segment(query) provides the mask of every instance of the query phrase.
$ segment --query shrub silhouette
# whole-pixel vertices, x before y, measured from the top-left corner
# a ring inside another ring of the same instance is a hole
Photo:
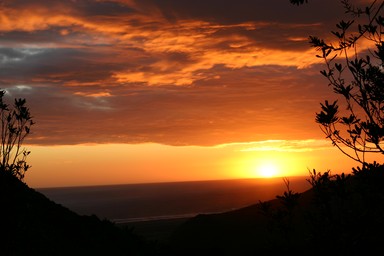
[[[316,119],[325,135],[341,152],[363,165],[352,169],[352,174],[340,174],[332,175],[330,171],[322,173],[312,170],[307,180],[311,185],[309,202],[300,204],[300,198],[288,188],[288,181],[284,180],[288,190],[278,197],[281,205],[273,210],[269,202],[258,202],[259,209],[263,215],[270,219],[270,226],[274,227],[269,252],[297,252],[301,249],[304,254],[319,255],[335,254],[342,255],[352,255],[368,253],[377,250],[383,252],[380,245],[383,238],[384,222],[382,218],[384,211],[384,164],[365,162],[365,153],[375,153],[384,154],[382,142],[384,138],[384,120],[383,116],[384,106],[384,44],[382,38],[384,27],[384,19],[381,15],[384,5],[384,1],[372,1],[371,5],[362,9],[354,6],[347,0],[341,0],[346,12],[352,15],[351,21],[341,21],[336,26],[338,30],[332,32],[338,43],[332,44],[314,36],[310,37],[310,44],[322,53],[316,56],[323,59],[327,68],[320,73],[327,78],[334,92],[343,97],[348,114],[339,115],[339,101],[321,103],[321,111],[316,114]],[[358,43],[364,40],[369,41],[373,47],[359,54]],[[291,4],[300,5],[308,1],[300,0],[290,0]],[[356,29],[351,29],[355,23]],[[286,227],[291,227],[288,233]]]
[[[308,3],[308,0],[290,0],[290,4],[291,3],[295,5],[300,5],[304,4],[305,3],[303,2]]]
[[[310,43],[322,53],[317,56],[325,61],[326,69],[320,72],[327,78],[334,92],[343,98],[347,108],[348,115],[339,116],[339,103],[325,101],[321,106],[321,111],[316,114],[316,121],[333,144],[349,157],[361,163],[361,167],[352,168],[352,174],[332,174],[330,170],[323,173],[314,170],[310,171],[308,181],[313,187],[301,194],[291,191],[289,180],[285,178],[286,191],[274,200],[259,203],[242,209],[214,215],[201,215],[187,222],[173,237],[177,249],[175,255],[207,255],[207,251],[214,249],[224,255],[362,255],[384,254],[382,243],[384,236],[384,164],[365,162],[365,153],[384,153],[382,141],[384,137],[384,71],[384,44],[382,40],[384,20],[381,16],[384,1],[373,0],[371,5],[362,9],[352,6],[348,0],[341,0],[346,12],[352,14],[352,21],[342,21],[337,25],[338,31],[331,32],[339,42],[334,45],[314,36],[310,37]],[[359,53],[357,46],[363,39],[371,42],[372,47],[365,52]],[[291,4],[300,5],[306,3],[306,0],[290,0]],[[355,23],[357,33],[349,34]]]
[[[316,122],[320,124],[321,129],[334,146],[349,157],[361,163],[365,163],[365,153],[384,153],[384,149],[381,143],[384,139],[384,120],[383,116],[384,104],[384,75],[383,71],[384,57],[384,44],[382,34],[384,27],[384,19],[381,15],[384,7],[384,2],[375,0],[368,6],[364,8],[358,8],[354,6],[347,0],[341,0],[347,14],[351,14],[351,20],[347,21],[343,20],[336,24],[337,30],[331,31],[337,43],[329,43],[315,36],[310,36],[310,44],[321,53],[316,57],[323,59],[327,69],[321,71],[322,75],[326,77],[334,93],[342,97],[347,111],[339,116],[339,101],[331,103],[327,101],[321,105],[321,111],[316,114]],[[371,48],[359,50],[359,43],[368,43]]]
[[[0,171],[9,173],[21,180],[24,178],[25,173],[31,166],[27,164],[26,159],[31,152],[22,147],[25,137],[29,135],[31,127],[34,123],[28,107],[26,105],[26,99],[15,99],[13,105],[10,105],[4,102],[5,92],[4,90],[0,90],[0,107],[1,137],[0,160]]]
[[[292,241],[294,230],[295,229],[293,221],[294,213],[295,208],[298,206],[298,202],[300,197],[300,193],[294,192],[290,187],[290,182],[288,178],[283,178],[283,181],[286,187],[286,191],[284,191],[283,195],[278,195],[275,197],[279,200],[281,207],[275,208],[273,209],[270,202],[261,202],[260,200],[257,206],[259,210],[268,220],[269,229],[268,232],[272,235],[270,239],[270,243],[275,247],[284,248],[289,248]]]
[[[118,227],[112,222],[108,220],[101,220],[95,215],[79,215],[67,208],[52,201],[42,194],[29,187],[22,181],[26,171],[30,168],[25,159],[31,153],[22,147],[24,140],[30,133],[31,127],[34,123],[25,99],[15,99],[13,106],[4,102],[5,90],[0,90],[0,119],[1,131],[0,166],[0,225],[2,233],[0,255],[37,255],[41,256],[50,255],[156,255],[158,249],[155,244],[151,243],[134,233],[132,229]]]
[[[321,173],[314,170],[310,172],[310,178],[306,180],[312,185],[311,189],[302,194],[293,193],[287,185],[287,189],[283,194],[276,197],[279,203],[277,207],[273,207],[270,201],[266,202],[259,202],[258,209],[266,219],[268,223],[269,246],[263,251],[259,251],[259,255],[277,255],[277,253],[284,253],[293,252],[297,255],[351,255],[364,254],[378,250],[382,252],[381,242],[384,237],[384,222],[382,218],[384,214],[384,189],[382,185],[384,181],[384,165],[376,163],[370,164],[365,164],[361,167],[354,168],[352,174],[340,174],[332,175],[330,171]]]

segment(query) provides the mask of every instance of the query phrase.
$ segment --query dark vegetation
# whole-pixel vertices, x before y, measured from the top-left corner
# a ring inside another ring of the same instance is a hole
[[[23,179],[26,172],[31,166],[27,164],[26,159],[31,152],[22,147],[24,139],[30,134],[30,130],[34,123],[29,109],[26,105],[26,99],[15,99],[13,106],[4,101],[6,91],[0,89],[0,111],[1,133],[0,163],[0,171],[8,173],[16,177],[21,180]]]
[[[191,219],[181,226],[174,234],[171,240],[174,255],[281,255],[354,255],[371,255],[374,251],[378,256],[384,253],[382,242],[384,238],[384,183],[384,165],[370,164],[360,168],[354,169],[352,175],[333,175],[329,172],[319,173],[312,171],[309,180],[313,187],[304,193],[296,193],[290,190],[288,183],[286,192],[274,200],[259,203],[239,210],[213,215],[200,215]]]
[[[324,102],[316,118],[327,138],[346,155],[360,163],[361,167],[354,168],[351,174],[332,175],[330,171],[323,173],[311,171],[308,180],[313,188],[301,194],[291,191],[289,179],[283,179],[287,190],[273,200],[259,203],[237,210],[219,214],[199,215],[185,222],[173,233],[166,245],[160,247],[138,236],[131,230],[118,227],[107,220],[101,220],[94,216],[81,216],[51,201],[22,182],[25,173],[30,166],[25,162],[29,152],[21,147],[24,139],[30,132],[33,121],[24,100],[18,98],[12,107],[3,102],[4,90],[0,95],[1,132],[0,171],[0,255],[7,255],[280,255],[372,255],[384,255],[384,225],[384,165],[365,161],[365,153],[384,153],[382,142],[384,137],[384,88],[383,79],[384,45],[382,39],[384,20],[381,16],[384,2],[375,0],[366,8],[356,8],[346,0],[341,0],[346,12],[351,14],[352,20],[337,23],[338,30],[332,32],[338,43],[332,44],[314,36],[310,37],[311,44],[322,53],[317,57],[324,59],[327,68],[320,72],[328,79],[329,85],[337,95],[343,98],[348,114],[339,114],[339,102]],[[360,40],[372,41],[374,48],[359,54],[357,46]],[[306,4],[305,0],[290,0],[293,5]]]
[[[312,185],[311,189],[303,193],[296,193],[290,189],[289,183],[286,179],[286,191],[271,201],[261,202],[245,208],[219,214],[199,215],[186,221],[178,227],[168,240],[163,240],[161,245],[138,236],[132,229],[119,227],[107,220],[101,220],[94,216],[81,216],[51,201],[41,194],[35,191],[11,174],[0,171],[0,199],[1,255],[175,255],[276,255],[282,253],[289,255],[292,251],[297,255],[369,255],[372,251],[384,253],[382,243],[384,236],[384,166],[377,164],[367,164],[362,168],[355,168],[351,175],[333,175],[329,172],[319,173],[313,170],[308,180]]]
[[[55,203],[47,198],[42,194],[30,188],[13,175],[7,172],[0,172],[0,230],[1,234],[0,247],[0,255],[36,255],[43,256],[47,255],[51,256],[58,255],[152,255],[154,249],[154,245],[147,242],[142,238],[134,234],[132,230],[119,228],[111,222],[107,220],[101,220],[95,216],[81,216],[62,206]]]
[[[346,21],[342,20],[336,25],[337,31],[331,31],[334,38],[329,42],[315,36],[310,36],[310,42],[320,53],[317,57],[323,59],[326,67],[321,73],[327,80],[334,93],[341,99],[345,110],[339,113],[340,101],[321,103],[321,111],[316,114],[316,121],[328,139],[344,154],[359,163],[361,167],[354,168],[351,175],[333,175],[329,172],[319,173],[313,170],[308,180],[313,188],[302,194],[295,193],[290,189],[289,180],[285,179],[286,192],[270,202],[262,202],[244,209],[215,215],[200,215],[181,226],[172,239],[173,246],[176,255],[277,255],[281,254],[310,255],[370,255],[374,252],[380,255],[384,253],[381,243],[384,238],[384,165],[376,163],[367,163],[364,155],[375,153],[380,155],[384,154],[383,142],[384,138],[384,44],[382,39],[384,32],[384,20],[382,16],[384,1],[373,0],[370,5],[364,8],[357,7],[347,0],[340,0],[346,12],[352,18]],[[293,4],[299,6],[309,1],[303,0],[289,0]],[[359,49],[362,42],[371,44],[369,49]]]
[[[108,220],[101,220],[95,216],[81,216],[66,208],[53,202],[40,193],[30,188],[22,181],[26,172],[30,167],[25,160],[31,152],[21,146],[24,140],[30,133],[31,128],[34,123],[25,99],[15,99],[13,106],[5,102],[5,91],[0,90],[0,116],[1,134],[0,159],[0,255],[37,255],[41,256],[48,255],[153,255],[155,245],[147,242],[142,238],[133,233],[131,229],[120,228]]]
[[[335,94],[341,98],[343,104],[340,105],[338,101],[331,103],[327,101],[321,105],[321,112],[316,114],[316,121],[328,139],[344,154],[361,164],[365,163],[365,153],[372,153],[384,154],[383,142],[384,136],[384,47],[383,39],[384,27],[384,19],[383,15],[384,1],[372,1],[371,5],[364,8],[355,7],[347,0],[341,0],[346,13],[350,15],[351,19],[346,21],[342,20],[336,26],[337,30],[331,32],[336,43],[330,43],[315,36],[310,36],[310,42],[320,53],[317,57],[324,60],[327,68],[320,72],[328,81]],[[361,48],[363,44],[370,45],[369,49]],[[339,112],[339,105],[344,107],[345,111]]]

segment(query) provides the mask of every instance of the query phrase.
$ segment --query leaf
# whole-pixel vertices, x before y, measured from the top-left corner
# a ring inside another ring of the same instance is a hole
[[[335,67],[337,71],[338,70],[340,73],[342,70],[342,64],[335,63]]]
[[[322,111],[320,113],[316,113],[316,122],[322,124],[320,125],[328,126],[338,121],[340,119],[337,117],[338,109],[337,101],[335,101],[331,104],[330,105],[326,99],[325,104],[320,103]]]

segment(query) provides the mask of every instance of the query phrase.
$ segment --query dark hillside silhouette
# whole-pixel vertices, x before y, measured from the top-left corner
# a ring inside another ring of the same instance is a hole
[[[352,175],[332,175],[328,172],[322,174],[313,171],[309,180],[313,187],[309,190],[300,194],[291,193],[287,192],[271,201],[263,202],[238,210],[220,214],[206,215],[200,215],[191,219],[180,227],[175,233],[172,239],[172,245],[175,255],[275,255],[283,254],[293,255],[372,255],[368,253],[376,252],[378,256],[384,253],[382,242],[384,238],[384,189],[382,185],[384,181],[384,165],[372,164],[354,170]]]
[[[51,201],[25,184],[21,181],[28,168],[25,159],[29,152],[19,148],[33,123],[24,99],[15,101],[16,112],[11,112],[2,119],[2,162],[0,166],[0,209],[1,255],[161,255],[176,256],[229,255],[233,256],[258,255],[384,255],[384,164],[365,163],[365,153],[384,153],[384,88],[384,44],[382,40],[384,20],[380,15],[384,6],[384,1],[373,0],[371,5],[366,8],[356,8],[347,0],[342,0],[347,12],[352,14],[352,20],[340,22],[332,33],[336,38],[339,45],[332,45],[317,37],[310,37],[312,45],[320,51],[319,57],[325,61],[326,69],[321,72],[327,79],[335,93],[343,98],[350,115],[339,114],[339,102],[321,104],[321,112],[316,114],[316,119],[328,139],[345,154],[360,163],[361,167],[354,168],[351,174],[332,175],[330,171],[323,173],[312,171],[308,179],[313,188],[300,194],[291,190],[289,180],[285,178],[286,191],[271,201],[257,203],[248,207],[224,213],[199,215],[185,222],[173,233],[168,245],[162,247],[162,252],[156,251],[154,245],[146,242],[131,231],[119,228],[107,220],[101,220],[94,216],[81,216]],[[373,49],[360,53],[356,48],[362,37],[374,43]],[[307,0],[289,0],[292,4],[301,5]],[[1,103],[2,111],[9,113],[8,105]],[[358,27],[351,30],[353,23]],[[365,22],[359,22],[365,17]]]
[[[42,256],[47,255],[51,256],[60,255],[148,255],[152,247],[130,231],[119,228],[109,221],[99,219],[95,216],[81,216],[60,205],[53,202],[40,193],[30,188],[22,181],[26,172],[31,166],[25,161],[30,152],[22,147],[24,140],[30,133],[31,127],[34,123],[25,99],[15,99],[13,105],[5,103],[5,91],[0,89],[0,125],[1,129],[0,140],[0,228],[1,235],[0,246],[0,255],[37,255]]]
[[[287,191],[272,201],[264,202],[239,210],[215,215],[200,215],[181,226],[174,235],[172,241],[175,255],[353,255],[384,255],[384,225],[384,165],[365,161],[365,153],[384,154],[384,88],[384,45],[383,41],[384,21],[383,17],[384,1],[372,0],[367,7],[356,7],[348,0],[340,0],[347,14],[350,14],[350,20],[343,20],[336,24],[337,31],[331,31],[335,40],[328,42],[315,36],[310,36],[310,44],[320,52],[317,57],[322,59],[327,67],[320,73],[326,77],[333,92],[341,98],[346,110],[339,113],[339,101],[321,103],[321,111],[316,114],[316,121],[328,139],[344,154],[360,163],[362,167],[354,168],[351,175],[333,175],[329,172],[319,173],[313,170],[308,180],[313,188],[299,195],[291,190],[286,179]],[[362,40],[371,42],[371,49],[359,49]],[[308,2],[304,0],[289,0],[293,5],[301,5]]]
[[[0,172],[0,230],[1,234],[0,251],[0,255],[37,255],[41,256],[46,255],[52,256],[59,255],[152,255],[152,246],[139,237],[132,233],[132,231],[119,228],[109,221],[99,219],[95,216],[81,216],[60,205],[53,202],[40,193],[30,188],[14,176],[6,172]]]

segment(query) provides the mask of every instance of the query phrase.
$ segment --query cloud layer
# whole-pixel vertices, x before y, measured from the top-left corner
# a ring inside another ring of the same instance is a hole
[[[318,107],[318,102],[330,96],[325,82],[318,73],[320,67],[307,41],[308,35],[327,36],[327,32],[343,12],[335,1],[315,1],[303,7],[290,6],[289,1],[265,1],[243,0],[237,1],[135,0],[81,0],[63,1],[23,0],[9,1],[0,2],[0,87],[7,90],[9,97],[26,97],[37,122],[29,142],[40,144],[129,143],[153,142],[174,145],[207,145],[271,139],[302,139],[322,137],[314,122],[314,114]]]

